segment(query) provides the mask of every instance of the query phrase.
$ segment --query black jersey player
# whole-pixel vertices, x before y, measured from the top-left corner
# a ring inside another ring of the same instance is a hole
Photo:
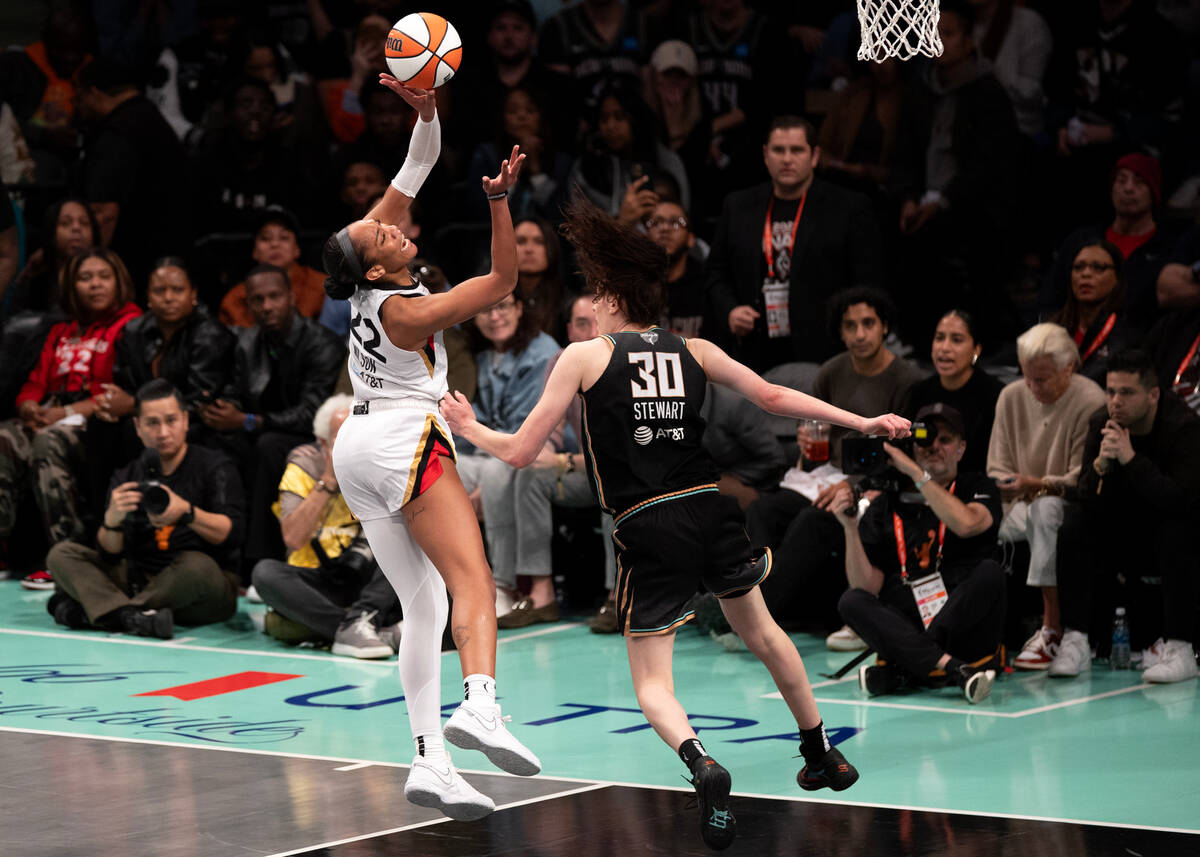
[[[734,839],[735,821],[729,807],[730,775],[704,751],[673,692],[672,667],[674,631],[693,617],[685,605],[700,586],[717,596],[731,627],[766,666],[798,724],[806,764],[797,777],[804,790],[849,788],[859,773],[828,742],[799,652],[768,612],[757,585],[770,573],[770,553],[753,556],[736,501],[717,493],[717,470],[700,443],[705,423],[700,416],[707,380],[726,385],[772,413],[824,420],[893,439],[908,434],[909,422],[895,415],[862,418],[794,390],[770,384],[705,340],[682,338],[658,327],[668,259],[658,246],[576,196],[569,207],[564,230],[593,289],[600,337],[565,348],[537,405],[515,435],[500,434],[479,424],[462,394],[443,397],[442,412],[454,433],[515,466],[530,464],[576,394],[583,399],[584,448],[588,469],[602,506],[614,515],[619,568],[615,596],[638,702],[648,721],[689,767],[699,799],[702,836],[711,849],[726,848]]]

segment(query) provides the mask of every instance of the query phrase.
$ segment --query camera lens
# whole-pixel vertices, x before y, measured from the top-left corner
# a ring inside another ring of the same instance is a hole
[[[156,484],[145,485],[142,491],[142,505],[149,514],[158,515],[162,514],[168,507],[170,500],[168,493],[164,488]]]

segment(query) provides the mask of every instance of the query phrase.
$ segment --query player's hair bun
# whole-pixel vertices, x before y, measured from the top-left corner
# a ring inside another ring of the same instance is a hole
[[[358,284],[350,263],[346,258],[336,233],[328,238],[324,245],[322,253],[324,267],[328,275],[324,285],[327,295],[336,300],[342,300],[347,299],[355,293]]]

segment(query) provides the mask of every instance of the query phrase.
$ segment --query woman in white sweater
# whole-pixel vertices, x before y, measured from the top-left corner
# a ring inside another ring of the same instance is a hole
[[[1062,630],[1059,615],[1056,570],[1057,533],[1063,517],[1063,491],[1074,485],[1080,471],[1089,417],[1107,401],[1104,392],[1096,383],[1078,373],[1079,351],[1067,331],[1056,324],[1044,323],[1033,326],[1018,338],[1017,347],[1023,378],[1007,385],[1000,394],[987,457],[987,473],[996,480],[1006,507],[999,534],[1004,543],[1029,542],[1031,556],[1027,583],[1042,589],[1044,610],[1042,627],[1025,644],[1013,664],[1018,668],[1045,670],[1056,653]]]

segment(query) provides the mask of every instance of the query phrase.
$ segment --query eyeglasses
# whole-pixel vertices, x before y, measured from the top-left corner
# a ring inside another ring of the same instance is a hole
[[[1102,273],[1105,271],[1114,269],[1115,265],[1111,263],[1082,260],[1074,263],[1071,269],[1074,272],[1082,272],[1086,270],[1090,270],[1097,273]]]
[[[487,316],[496,313],[506,315],[514,311],[517,305],[516,299],[509,298],[499,303],[480,311],[480,315]]]
[[[647,230],[653,230],[658,228],[662,228],[672,231],[684,229],[688,227],[689,223],[686,217],[680,216],[673,218],[666,218],[654,217],[648,218],[644,221],[644,225]]]

